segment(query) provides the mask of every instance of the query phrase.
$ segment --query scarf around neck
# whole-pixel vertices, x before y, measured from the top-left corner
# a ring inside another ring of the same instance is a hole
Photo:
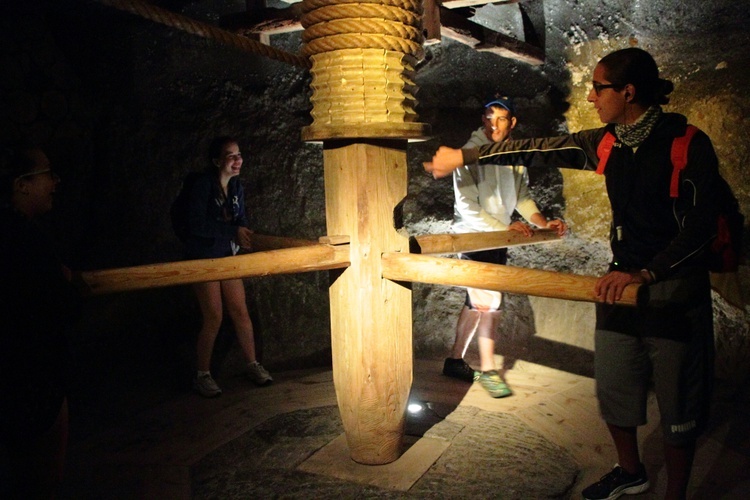
[[[646,139],[653,129],[655,124],[662,114],[661,106],[657,105],[652,105],[646,111],[636,122],[629,124],[615,124],[615,132],[617,136],[622,142],[631,147],[637,147]]]

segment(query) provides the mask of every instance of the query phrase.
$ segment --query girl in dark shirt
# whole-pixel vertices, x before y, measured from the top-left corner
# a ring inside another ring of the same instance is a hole
[[[240,248],[251,248],[251,232],[248,227],[244,203],[244,192],[238,178],[243,161],[237,141],[229,137],[219,137],[214,140],[209,149],[210,166],[205,173],[197,178],[191,187],[188,219],[190,233],[186,242],[186,256],[191,259],[217,258],[235,255]],[[270,384],[273,379],[256,358],[252,324],[247,308],[244,284],[241,279],[228,280],[197,283],[193,285],[202,312],[202,325],[197,342],[197,372],[193,384],[194,390],[204,397],[217,397],[222,392],[210,374],[210,362],[215,341],[220,328],[225,307],[233,323],[240,346],[248,362],[247,373],[249,378],[258,385]]]

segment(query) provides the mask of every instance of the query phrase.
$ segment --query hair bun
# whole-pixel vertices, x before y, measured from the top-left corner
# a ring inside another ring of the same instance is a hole
[[[674,85],[673,85],[672,81],[660,78],[658,78],[658,82],[660,87],[661,93],[666,96],[667,95],[671,93],[674,89]]]

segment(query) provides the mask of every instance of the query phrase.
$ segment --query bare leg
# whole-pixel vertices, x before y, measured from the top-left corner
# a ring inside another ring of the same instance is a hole
[[[200,371],[209,371],[214,344],[222,321],[222,311],[221,286],[219,282],[210,282],[206,283],[197,283],[192,286],[194,290],[200,306],[202,317],[202,325],[198,336],[196,348],[197,360],[197,369]]]
[[[480,358],[480,370],[484,372],[496,369],[494,357],[495,353],[495,337],[497,333],[497,326],[499,322],[501,313],[498,311],[481,312],[477,328],[479,334],[478,343]]]
[[[256,362],[256,357],[253,326],[247,308],[244,285],[241,279],[221,281],[221,290],[228,313],[233,323],[238,342],[248,362]]]
[[[455,340],[452,348],[450,357],[456,359],[463,358],[468,347],[477,329],[480,319],[480,312],[471,309],[464,305],[458,318],[455,335]]]
[[[665,499],[670,500],[682,500],[686,498],[687,490],[695,453],[695,441],[688,445],[681,447],[674,446],[667,443],[664,444],[665,456],[665,461],[668,481]]]
[[[637,427],[621,427],[607,424],[610,433],[618,453],[618,463],[625,471],[631,474],[635,474],[639,471],[640,465],[640,458],[637,439]]]

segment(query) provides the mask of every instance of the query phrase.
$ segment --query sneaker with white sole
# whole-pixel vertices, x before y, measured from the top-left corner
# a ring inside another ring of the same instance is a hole
[[[638,472],[634,474],[630,474],[621,467],[616,464],[612,471],[605,475],[597,482],[589,486],[582,491],[583,498],[589,500],[613,500],[625,494],[637,494],[642,493],[649,489],[650,485],[644,466],[640,464]]]
[[[197,393],[206,398],[211,398],[220,396],[223,392],[216,383],[209,373],[196,375],[193,384],[193,388]]]
[[[262,386],[267,385],[273,382],[273,379],[270,374],[260,363],[256,361],[257,362],[248,363],[247,370],[247,376],[257,385]]]
[[[481,386],[494,398],[503,398],[512,395],[512,391],[500,376],[497,370],[489,370],[491,371],[482,372],[477,379]]]

